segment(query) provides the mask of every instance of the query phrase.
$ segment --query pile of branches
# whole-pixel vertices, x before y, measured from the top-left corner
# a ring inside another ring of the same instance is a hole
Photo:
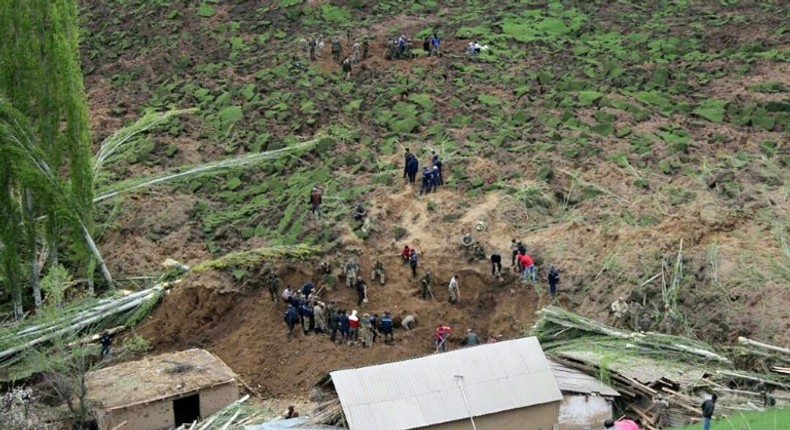
[[[686,424],[701,417],[700,404],[706,394],[717,393],[721,410],[759,409],[758,404],[767,405],[766,397],[769,390],[790,389],[790,380],[783,375],[756,373],[735,369],[734,360],[715,351],[708,345],[693,339],[656,333],[635,333],[624,331],[556,307],[547,307],[540,311],[540,318],[530,333],[538,337],[545,352],[560,363],[605,381],[621,394],[620,405],[635,418],[640,418],[646,429],[652,430]],[[670,374],[644,383],[609,367],[614,361],[637,363],[655,363],[654,369],[697,369],[702,379],[691,382]],[[782,348],[762,344],[757,346],[752,342],[749,347],[760,349],[765,354],[787,358]],[[662,401],[668,404],[661,413]]]
[[[251,397],[247,395],[242,398],[201,421],[196,421],[190,424],[183,424],[175,430],[223,430],[243,428],[247,425],[258,424],[265,420],[265,411],[258,408],[243,404]]]
[[[560,347],[566,347],[574,343],[599,345],[607,347],[619,346],[639,353],[643,355],[665,357],[670,353],[674,359],[685,362],[698,363],[702,361],[711,361],[726,365],[731,365],[730,359],[717,353],[706,343],[684,337],[651,332],[639,333],[620,330],[600,322],[557,307],[550,306],[538,311],[541,317],[533,328],[530,334],[538,337],[544,350],[549,350]]]

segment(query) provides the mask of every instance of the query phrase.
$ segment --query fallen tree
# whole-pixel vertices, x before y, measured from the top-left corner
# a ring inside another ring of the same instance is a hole
[[[770,398],[782,401],[781,391],[790,389],[790,379],[778,369],[764,369],[760,372],[754,372],[752,366],[745,370],[738,367],[739,359],[722,354],[703,342],[683,337],[650,332],[634,333],[621,330],[557,307],[549,307],[539,310],[540,318],[529,333],[538,337],[546,354],[556,361],[604,381],[621,394],[619,406],[631,416],[641,418],[646,429],[652,430],[669,425],[684,425],[700,417],[700,404],[707,394],[718,393],[720,411],[761,409],[758,404],[768,405]],[[764,354],[782,355],[782,348],[760,343],[741,341]],[[669,404],[664,413],[657,417],[655,405],[664,401]]]

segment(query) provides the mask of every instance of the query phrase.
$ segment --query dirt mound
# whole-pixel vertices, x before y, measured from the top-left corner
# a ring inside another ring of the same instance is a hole
[[[425,355],[433,352],[432,340],[433,328],[443,322],[450,324],[455,331],[448,344],[451,349],[458,348],[467,328],[473,327],[484,340],[486,336],[501,334],[507,337],[518,335],[533,321],[539,300],[534,289],[523,286],[517,281],[500,284],[484,274],[488,264],[481,262],[459,270],[461,301],[454,306],[447,303],[446,282],[451,273],[441,270],[436,273],[433,290],[437,300],[424,301],[417,297],[417,283],[408,279],[409,270],[394,257],[386,260],[388,273],[392,278],[385,286],[369,284],[370,302],[357,308],[355,291],[344,286],[331,287],[322,282],[316,282],[324,300],[337,300],[340,308],[380,314],[387,309],[396,317],[413,312],[419,317],[419,326],[413,331],[396,330],[394,346],[384,345],[379,341],[370,349],[334,344],[324,335],[295,336],[292,341],[287,341],[285,325],[282,319],[284,305],[280,302],[272,303],[266,291],[239,287],[228,274],[213,272],[191,277],[172,291],[140,330],[140,334],[149,340],[157,352],[173,351],[191,347],[206,348],[219,356],[247,382],[265,396],[303,395],[324,373],[338,369],[362,366]],[[293,266],[280,268],[284,284],[299,286],[309,279],[320,281],[311,270]],[[362,259],[363,273],[371,267],[370,261]]]

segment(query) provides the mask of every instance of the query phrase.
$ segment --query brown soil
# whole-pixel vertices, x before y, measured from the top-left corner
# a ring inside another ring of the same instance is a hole
[[[380,314],[387,309],[398,319],[409,312],[419,316],[419,326],[411,331],[397,330],[395,345],[384,345],[379,341],[370,349],[331,343],[326,335],[298,335],[288,342],[282,316],[285,306],[280,302],[272,303],[266,291],[241,288],[227,275],[214,272],[191,277],[174,289],[138,332],[151,341],[156,352],[174,351],[190,347],[206,347],[219,356],[264,397],[280,397],[306,394],[311,386],[329,371],[419,356],[433,352],[432,340],[433,328],[443,322],[450,324],[456,332],[448,344],[451,349],[458,348],[466,328],[475,328],[482,339],[489,335],[517,336],[529,327],[540,301],[534,289],[512,281],[501,283],[488,276],[489,265],[484,262],[457,265],[457,257],[427,254],[426,260],[433,270],[435,300],[423,301],[417,297],[417,283],[409,280],[409,269],[398,261],[396,247],[381,250],[391,256],[383,256],[390,278],[385,286],[369,284],[369,302],[357,308],[355,291],[344,286],[331,288],[318,281],[318,288],[325,287],[321,294],[324,300],[336,300],[340,308]],[[302,266],[287,266],[279,270],[285,284],[298,287],[308,279],[319,280],[318,275]],[[459,276],[461,301],[453,306],[447,303],[446,284],[452,272],[442,267],[453,267]],[[363,274],[371,267],[371,260],[365,255],[361,258]]]

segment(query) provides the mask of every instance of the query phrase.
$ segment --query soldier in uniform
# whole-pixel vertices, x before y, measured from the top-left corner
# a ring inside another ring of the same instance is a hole
[[[630,320],[630,324],[633,331],[639,331],[639,320],[642,314],[643,307],[638,301],[634,301],[629,305]]]
[[[386,280],[385,269],[383,263],[378,259],[376,259],[370,278],[372,282],[378,277],[381,285],[384,285]]]
[[[268,276],[267,283],[267,287],[269,291],[272,301],[276,303],[277,299],[279,288],[279,278],[276,273],[270,272]]]
[[[331,51],[335,62],[340,63],[340,59],[342,52],[342,48],[341,43],[338,37],[334,35],[331,41]]]
[[[653,404],[646,412],[653,411],[653,426],[657,429],[663,428],[663,424],[668,420],[668,412],[669,404],[667,400],[660,394],[658,394],[656,399]]]
[[[366,34],[363,38],[362,45],[362,59],[365,60],[368,58],[369,50],[369,39],[367,35]]]
[[[359,63],[361,60],[361,46],[359,42],[355,42],[352,46],[352,52],[351,61],[354,65],[355,64]]]
[[[357,263],[356,259],[352,257],[346,264],[344,268],[345,277],[346,281],[346,286],[350,288],[355,285],[356,280],[357,276],[357,272],[359,268],[359,264]]]
[[[625,297],[620,296],[616,301],[611,304],[610,308],[614,315],[614,326],[618,328],[623,328],[626,326],[627,316],[628,318],[629,307],[624,298]]]
[[[429,297],[433,298],[430,288],[431,278],[431,272],[427,270],[425,274],[421,280],[421,286],[420,290],[422,298],[426,299]]]

